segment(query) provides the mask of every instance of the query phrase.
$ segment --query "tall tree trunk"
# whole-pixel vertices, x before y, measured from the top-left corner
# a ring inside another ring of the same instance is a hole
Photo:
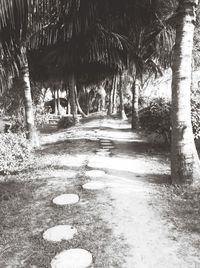
[[[57,114],[60,115],[60,96],[59,92],[60,94],[60,89],[55,90],[57,91]]]
[[[117,100],[116,102],[117,96],[117,84],[118,84],[117,80],[117,76],[114,77],[114,81],[113,96],[113,102],[112,100],[113,105],[112,109],[112,113],[115,114],[117,113]]]
[[[124,108],[124,104],[123,93],[123,85],[122,78],[122,74],[120,74],[119,81],[119,85],[118,90],[119,90],[120,106],[120,111],[119,109],[120,114],[120,118],[124,120],[125,120],[127,119]]]
[[[108,115],[111,115],[113,112],[113,98],[114,84],[114,78],[113,76],[111,86],[109,92],[109,102],[108,111]]]
[[[139,127],[139,86],[137,76],[134,80],[132,87],[132,127],[133,131],[134,129],[138,129]]]
[[[54,85],[53,89],[54,93],[54,114],[57,115],[58,115],[58,110],[57,102],[57,98],[56,94],[57,96],[56,92],[56,88]]]
[[[87,109],[86,114],[89,115],[90,111],[90,105],[91,105],[90,101],[91,103],[90,98],[90,89],[89,91],[86,87],[85,91],[86,97],[86,111]]]
[[[24,99],[25,109],[25,118],[27,134],[27,138],[31,141],[32,145],[35,147],[39,146],[39,140],[35,126],[34,121],[34,116],[32,99],[30,82],[29,73],[29,69],[27,57],[25,48],[22,48],[21,51],[22,59],[21,74],[21,78],[23,82]]]
[[[171,158],[171,168],[172,182],[178,184],[193,183],[198,182],[200,175],[200,165],[194,141],[192,129],[191,118],[190,90],[191,88],[191,65],[192,61],[193,39],[194,32],[195,12],[198,2],[195,0],[179,0],[178,19],[176,34],[176,38],[172,70],[173,71],[172,84],[172,135]]]
[[[78,122],[78,118],[77,107],[76,102],[75,89],[76,85],[75,80],[75,76],[73,75],[71,75],[70,78],[69,88],[70,92],[69,91],[70,99],[71,112],[72,114],[74,123]]]
[[[84,118],[88,117],[87,116],[83,111],[80,105],[78,96],[77,92],[77,88],[75,86],[75,95],[76,105],[79,112],[82,116]]]

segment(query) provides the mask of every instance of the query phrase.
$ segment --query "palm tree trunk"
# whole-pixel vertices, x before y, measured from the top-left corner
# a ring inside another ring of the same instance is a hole
[[[117,113],[117,106],[116,102],[117,96],[117,78],[115,75],[114,79],[114,83],[113,94],[113,102],[112,100],[113,105],[112,109],[112,113],[115,114]]]
[[[113,112],[113,99],[114,85],[114,78],[113,76],[112,81],[109,93],[109,102],[108,111],[108,115],[111,115]]]
[[[86,96],[86,114],[89,115],[90,111],[91,102],[90,97],[90,91],[86,88],[85,92]]]
[[[75,95],[76,105],[79,112],[82,116],[84,118],[88,117],[87,116],[83,111],[80,105],[79,101],[76,86],[75,88]]]
[[[132,129],[135,130],[133,129],[138,129],[139,127],[139,102],[138,104],[139,100],[139,87],[138,83],[137,78],[135,78],[132,86]]]
[[[123,93],[123,89],[122,78],[122,74],[120,74],[119,81],[119,88],[118,86],[119,91],[120,105],[120,112],[119,110],[120,114],[120,118],[124,120],[125,120],[127,119],[124,108],[124,104]]]
[[[191,87],[191,69],[192,57],[195,15],[195,8],[197,7],[198,1],[190,0],[179,0],[179,14],[176,32],[176,39],[172,69],[173,73],[172,82],[172,135],[171,158],[171,168],[172,182],[177,184],[194,183],[198,182],[200,175],[200,166],[192,132],[191,117],[190,91]]]
[[[54,85],[53,89],[54,95],[53,94],[54,98],[54,114],[57,115],[58,115],[58,111],[57,100],[56,92],[56,88]]]
[[[28,62],[26,54],[26,49],[24,48],[21,49],[22,55],[22,63],[23,61],[21,68],[21,77],[23,84],[24,97],[25,111],[25,118],[27,134],[27,138],[31,141],[32,145],[35,147],[39,146],[39,141],[37,133],[34,122],[34,115],[32,101],[31,89],[30,82],[29,73],[29,69]]]
[[[57,114],[60,115],[60,93],[59,95],[60,91],[59,89],[55,90],[57,91]]]
[[[78,121],[78,117],[77,108],[76,102],[75,89],[76,85],[75,81],[75,77],[76,76],[72,75],[70,77],[70,83],[69,88],[70,92],[69,96],[70,94],[70,101],[71,111],[73,118],[74,123],[76,123]]]

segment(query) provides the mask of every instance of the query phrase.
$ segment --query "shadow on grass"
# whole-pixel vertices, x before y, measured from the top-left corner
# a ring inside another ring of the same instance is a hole
[[[83,248],[91,252],[94,258],[94,267],[111,267],[122,268],[126,252],[128,248],[122,237],[116,237],[113,233],[110,225],[103,217],[106,208],[106,213],[112,214],[112,206],[107,205],[112,202],[107,192],[92,192],[84,190],[81,185],[88,180],[82,176],[78,176],[72,180],[71,187],[67,186],[59,190],[48,189],[47,184],[47,179],[43,178],[40,182],[32,180],[31,182],[20,183],[13,181],[8,182],[0,185],[0,201],[1,223],[0,227],[1,235],[0,247],[2,257],[0,261],[0,267],[26,268],[28,267],[49,268],[51,261],[55,255],[63,250],[74,248]],[[67,224],[72,225],[77,228],[78,234],[74,239],[67,241],[63,241],[60,243],[51,243],[43,240],[42,235],[45,230],[59,224]],[[52,204],[52,199],[61,193],[77,193],[80,197],[80,203],[74,205],[61,207]],[[4,198],[6,192],[8,197]]]

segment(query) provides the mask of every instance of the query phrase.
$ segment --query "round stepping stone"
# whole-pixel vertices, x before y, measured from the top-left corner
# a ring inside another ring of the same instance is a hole
[[[86,176],[92,177],[95,178],[105,176],[105,172],[100,170],[89,170],[91,171],[86,171]]]
[[[100,182],[91,182],[84,184],[82,187],[87,190],[99,190],[105,188],[105,184]]]
[[[105,145],[107,146],[103,145],[102,148],[105,149],[113,149],[116,148],[112,145]]]
[[[51,262],[51,268],[87,268],[91,266],[93,261],[93,259],[91,253],[83,249],[82,249],[76,248],[78,249],[72,249],[63,251],[54,257],[54,258]]]
[[[108,153],[109,151],[109,149],[102,149],[102,148],[98,150],[97,149],[96,153],[100,153],[98,152],[104,153]]]
[[[77,232],[76,228],[71,227],[73,226],[67,225],[60,225],[53,227],[49,229],[43,233],[43,238],[48,241],[53,242],[61,242],[63,240],[68,240],[72,239]]]
[[[61,195],[53,199],[53,203],[57,205],[65,205],[74,204],[78,202],[79,202],[79,196],[75,194],[64,194],[62,195]]]
[[[107,152],[97,152],[96,154],[99,156],[110,156],[111,153],[109,151]]]

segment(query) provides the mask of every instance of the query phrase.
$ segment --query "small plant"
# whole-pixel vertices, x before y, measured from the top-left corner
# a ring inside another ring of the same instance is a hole
[[[0,174],[4,174],[2,175],[16,173],[24,169],[30,165],[32,160],[32,148],[31,146],[23,134],[5,133],[7,134],[0,134]]]
[[[150,102],[149,106],[148,106],[140,111],[140,123],[142,128],[148,133],[154,133],[163,138],[166,144],[170,144],[171,126],[170,113],[171,115],[171,106],[169,102],[162,98],[158,98],[160,99],[155,99]]]
[[[63,128],[68,128],[72,126],[74,126],[74,122],[72,117],[63,117],[59,120],[58,124],[58,128],[62,129]]]
[[[200,103],[193,100],[192,101],[192,110],[191,108],[192,116],[192,124],[194,137],[195,139],[199,139],[200,137]]]
[[[44,124],[48,124],[49,120],[50,114],[47,108],[42,104],[37,104],[34,108],[35,125],[38,127],[39,126],[43,126]]]

